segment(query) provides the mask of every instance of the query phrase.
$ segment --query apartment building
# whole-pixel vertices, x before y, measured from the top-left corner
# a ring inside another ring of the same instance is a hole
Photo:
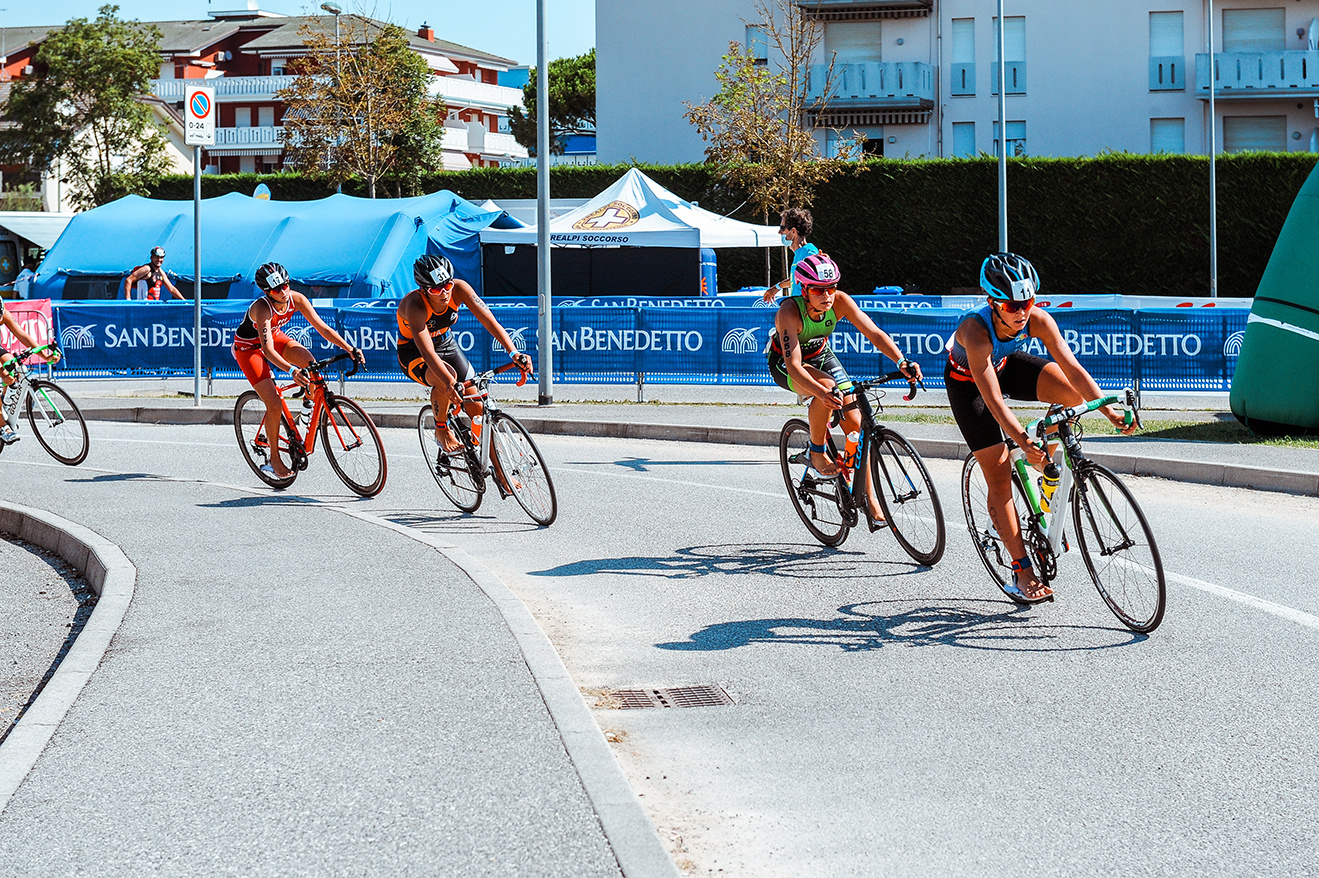
[[[1005,0],[1003,34],[1006,75],[1006,141],[1009,155],[1080,156],[1107,151],[1207,154],[1209,147],[1209,0],[1114,0],[1100,4]],[[839,134],[865,133],[869,152],[890,156],[966,156],[999,153],[997,0],[804,0],[795,5],[821,25],[824,37],[809,77],[810,95],[822,99],[826,66],[832,59],[835,85],[822,113],[809,114],[825,150]],[[763,35],[748,23],[756,18],[752,0],[671,0],[663,5],[636,0],[611,0],[597,7],[598,149],[600,161],[690,162],[703,160],[704,143],[683,116],[685,102],[699,103],[719,92],[714,73],[732,41],[773,63]],[[1319,152],[1319,0],[1213,0],[1215,131],[1219,151],[1266,150]]]
[[[192,173],[192,149],[183,144],[182,107],[187,88],[201,80],[215,89],[218,114],[215,146],[202,149],[204,173],[269,172],[283,168],[281,136],[285,106],[275,95],[292,83],[289,62],[306,52],[303,30],[306,26],[334,37],[335,15],[285,16],[261,10],[251,1],[246,9],[211,12],[206,20],[151,22],[162,32],[160,76],[151,82],[151,95],[144,97],[166,130],[175,171]],[[442,146],[444,168],[453,169],[509,164],[526,158],[527,152],[507,131],[509,110],[522,102],[522,90],[498,85],[499,74],[517,65],[516,61],[439,39],[432,27],[422,25],[409,41],[435,74],[430,93],[444,101],[447,109]],[[10,29],[10,53],[0,65],[0,79],[12,81],[32,74],[32,60],[45,36],[59,27]],[[48,210],[67,210],[57,178],[41,181]],[[0,99],[4,98],[8,83],[0,81]]]

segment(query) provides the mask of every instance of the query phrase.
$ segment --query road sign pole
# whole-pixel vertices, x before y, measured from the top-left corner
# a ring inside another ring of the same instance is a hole
[[[201,324],[202,306],[200,210],[201,188],[201,146],[195,144],[193,148],[194,168],[194,185],[193,189],[194,201],[194,406],[200,406],[202,361],[201,354]]]

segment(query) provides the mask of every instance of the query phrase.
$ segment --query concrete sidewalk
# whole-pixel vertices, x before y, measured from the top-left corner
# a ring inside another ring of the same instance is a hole
[[[553,406],[536,405],[538,389],[533,382],[521,387],[511,384],[495,384],[495,395],[534,433],[766,445],[777,445],[779,428],[790,417],[804,417],[805,410],[792,394],[773,386],[646,385],[646,403],[636,403],[636,385],[555,385]],[[1319,496],[1319,449],[1112,436],[1100,416],[1092,416],[1086,446],[1089,456],[1121,473],[1155,476],[1182,481]],[[194,406],[191,379],[87,379],[60,382],[71,392],[89,418],[164,423],[229,423],[234,398],[249,387],[245,381],[215,381],[213,393]],[[353,381],[345,391],[361,402],[380,427],[412,427],[424,400],[419,385],[400,382]],[[1147,421],[1169,420],[1196,421],[1232,420],[1226,393],[1173,394],[1145,393],[1142,416]],[[891,423],[927,458],[963,459],[968,452],[955,425],[896,420]],[[906,387],[893,387],[882,400],[889,414],[949,416],[946,395],[941,391],[922,391],[910,402],[901,399]],[[1042,405],[1014,403],[1014,409],[1023,414],[1042,412]]]

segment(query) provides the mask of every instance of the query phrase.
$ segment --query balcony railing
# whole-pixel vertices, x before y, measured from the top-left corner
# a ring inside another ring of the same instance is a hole
[[[450,76],[442,76],[434,79],[430,87],[430,96],[442,98],[447,104],[496,108],[505,110],[522,104],[523,96],[522,90]]]
[[[511,135],[486,131],[478,126],[458,127],[446,124],[443,129],[441,146],[444,151],[460,152],[494,157],[507,155],[517,158],[526,158],[527,150]]]
[[[152,94],[165,101],[184,101],[188,87],[201,85],[215,89],[217,101],[250,100],[273,100],[276,92],[290,87],[294,80],[293,76],[282,75],[278,76],[224,76],[207,79],[151,79]]]
[[[280,138],[283,127],[244,127],[224,128],[216,127],[215,132],[215,144],[217,148],[244,146],[256,146],[273,147],[281,145]]]
[[[1243,98],[1319,97],[1319,51],[1296,50],[1259,53],[1215,53],[1215,97],[1228,99]],[[1196,93],[1207,100],[1209,85],[1209,54],[1196,54]]]
[[[831,109],[924,109],[934,106],[933,66],[919,62],[859,62],[834,65],[832,91],[827,96]],[[828,67],[824,65],[813,65],[808,80],[808,99],[818,101],[826,97],[824,90]]]

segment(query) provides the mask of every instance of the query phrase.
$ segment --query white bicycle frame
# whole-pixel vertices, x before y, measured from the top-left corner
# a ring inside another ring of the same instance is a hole
[[[1070,504],[1070,495],[1073,482],[1073,471],[1060,442],[1053,453],[1054,462],[1061,470],[1058,487],[1054,492],[1049,511],[1044,513],[1045,535],[1053,554],[1057,556],[1063,543],[1067,510]],[[1010,455],[1012,465],[1020,478],[1031,508],[1032,515],[1042,512],[1034,475],[1036,471],[1026,463],[1023,452],[1014,446]]]

